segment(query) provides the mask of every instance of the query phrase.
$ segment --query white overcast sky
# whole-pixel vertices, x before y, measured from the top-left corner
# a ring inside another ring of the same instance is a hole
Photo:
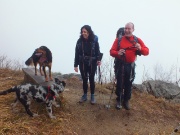
[[[153,67],[158,63],[162,65],[165,69],[171,65],[177,64],[177,60],[180,61],[180,34],[179,36],[180,28],[180,0],[0,0],[0,55],[5,55],[12,59],[20,60],[24,62],[31,56],[35,49],[42,45],[47,46],[52,51],[53,59],[52,72],[70,73],[74,73],[74,69],[73,65],[74,61],[74,54],[76,42],[79,37],[80,29],[83,25],[87,24],[91,26],[94,32],[99,38],[100,49],[104,54],[104,59],[109,58],[109,51],[115,39],[115,36],[118,28],[123,26],[128,22],[133,22],[135,26],[134,35],[141,38],[150,50],[149,56],[144,57],[142,56],[137,58],[136,76],[135,83],[141,83],[143,69],[144,65],[149,72],[153,72]]]

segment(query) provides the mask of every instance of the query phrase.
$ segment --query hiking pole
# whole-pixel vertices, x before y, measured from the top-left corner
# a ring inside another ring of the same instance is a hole
[[[99,100],[101,100],[101,91],[103,94],[102,89],[102,75],[100,67],[100,65],[98,65],[98,69],[99,75],[98,77],[99,81],[98,79],[99,83],[100,85],[101,83],[101,89],[99,91]],[[99,53],[99,59],[101,62],[103,55],[103,53]],[[101,108],[100,105],[99,103],[99,108]]]
[[[125,59],[125,54],[124,52],[121,56],[121,60],[119,64],[118,69],[117,76],[120,76],[116,78],[118,78],[117,83],[119,83],[120,83],[120,87],[121,88],[117,87],[117,94],[119,91],[119,101],[117,98],[117,102],[116,109],[118,109],[118,110],[122,108],[122,98],[124,86],[124,73]],[[126,50],[125,48],[124,50]],[[120,69],[121,67],[121,71]],[[119,84],[116,84],[118,85],[119,85]]]
[[[113,87],[111,93],[109,101],[107,105],[105,105],[105,108],[108,109],[110,108],[110,102],[114,91],[115,85],[115,80],[113,83]]]
[[[119,107],[117,104],[116,108],[119,109],[123,108],[122,107],[122,104],[124,96],[124,84],[125,86],[124,82],[125,74],[125,70],[124,72],[125,68],[126,56],[124,52],[121,57],[122,62],[121,65],[121,74],[120,72],[121,78],[121,83],[119,95]],[[124,48],[125,52],[127,49],[135,48],[134,45],[126,48]]]
[[[121,109],[122,107],[122,97],[124,86],[124,72],[125,58],[125,54],[123,54],[121,60],[122,58],[121,70],[121,74],[120,72],[121,78],[121,84],[119,94],[119,106],[116,106],[117,109]],[[119,68],[120,68],[120,67],[119,66]]]
[[[98,76],[99,81],[98,79],[99,84],[101,84],[101,87],[99,91],[99,100],[102,100],[102,98],[101,98],[103,93],[102,90],[102,80],[101,76],[102,78],[101,73],[100,66],[98,66],[99,78]],[[101,108],[99,103],[99,110]]]
[[[100,73],[100,66],[98,66],[98,82],[100,84],[100,81],[101,81],[101,73]],[[99,89],[99,100],[101,101],[101,91],[102,89]],[[99,109],[101,108],[100,103],[99,103]],[[101,87],[101,88],[103,88]],[[101,85],[102,86],[102,85]]]

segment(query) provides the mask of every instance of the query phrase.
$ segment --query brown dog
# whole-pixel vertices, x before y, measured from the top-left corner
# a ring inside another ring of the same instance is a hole
[[[48,79],[45,68],[48,67],[49,71],[49,78],[52,82],[52,79],[53,81],[51,72],[52,62],[52,54],[50,50],[45,46],[40,46],[42,47],[37,48],[32,55],[25,63],[27,66],[34,65],[35,67],[35,75],[37,75],[37,66],[39,63],[39,67],[41,75],[44,75],[45,77],[45,81],[48,82]],[[43,69],[43,73],[42,71]]]

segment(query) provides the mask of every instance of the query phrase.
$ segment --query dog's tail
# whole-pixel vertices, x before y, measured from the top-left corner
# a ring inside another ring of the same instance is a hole
[[[16,91],[16,87],[14,87],[7,90],[1,91],[0,90],[0,95],[7,95],[8,93],[15,92]]]

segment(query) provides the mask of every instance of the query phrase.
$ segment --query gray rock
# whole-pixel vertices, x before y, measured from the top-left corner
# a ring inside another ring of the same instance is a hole
[[[56,76],[57,78],[65,80],[70,78],[75,77],[79,79],[81,82],[82,80],[81,75],[80,74],[70,73],[69,74],[65,74]]]
[[[156,97],[163,97],[167,99],[171,99],[176,100],[176,102],[180,101],[180,87],[172,83],[169,83],[161,81],[155,80],[157,81],[151,80],[149,80],[144,82],[140,85],[137,85],[137,84],[133,86],[142,92],[146,92],[151,94],[155,96]]]
[[[133,84],[133,89],[135,89],[142,92],[148,93],[147,90],[146,86],[141,84]]]
[[[173,100],[174,102],[179,103],[180,103],[180,93],[174,97]]]

